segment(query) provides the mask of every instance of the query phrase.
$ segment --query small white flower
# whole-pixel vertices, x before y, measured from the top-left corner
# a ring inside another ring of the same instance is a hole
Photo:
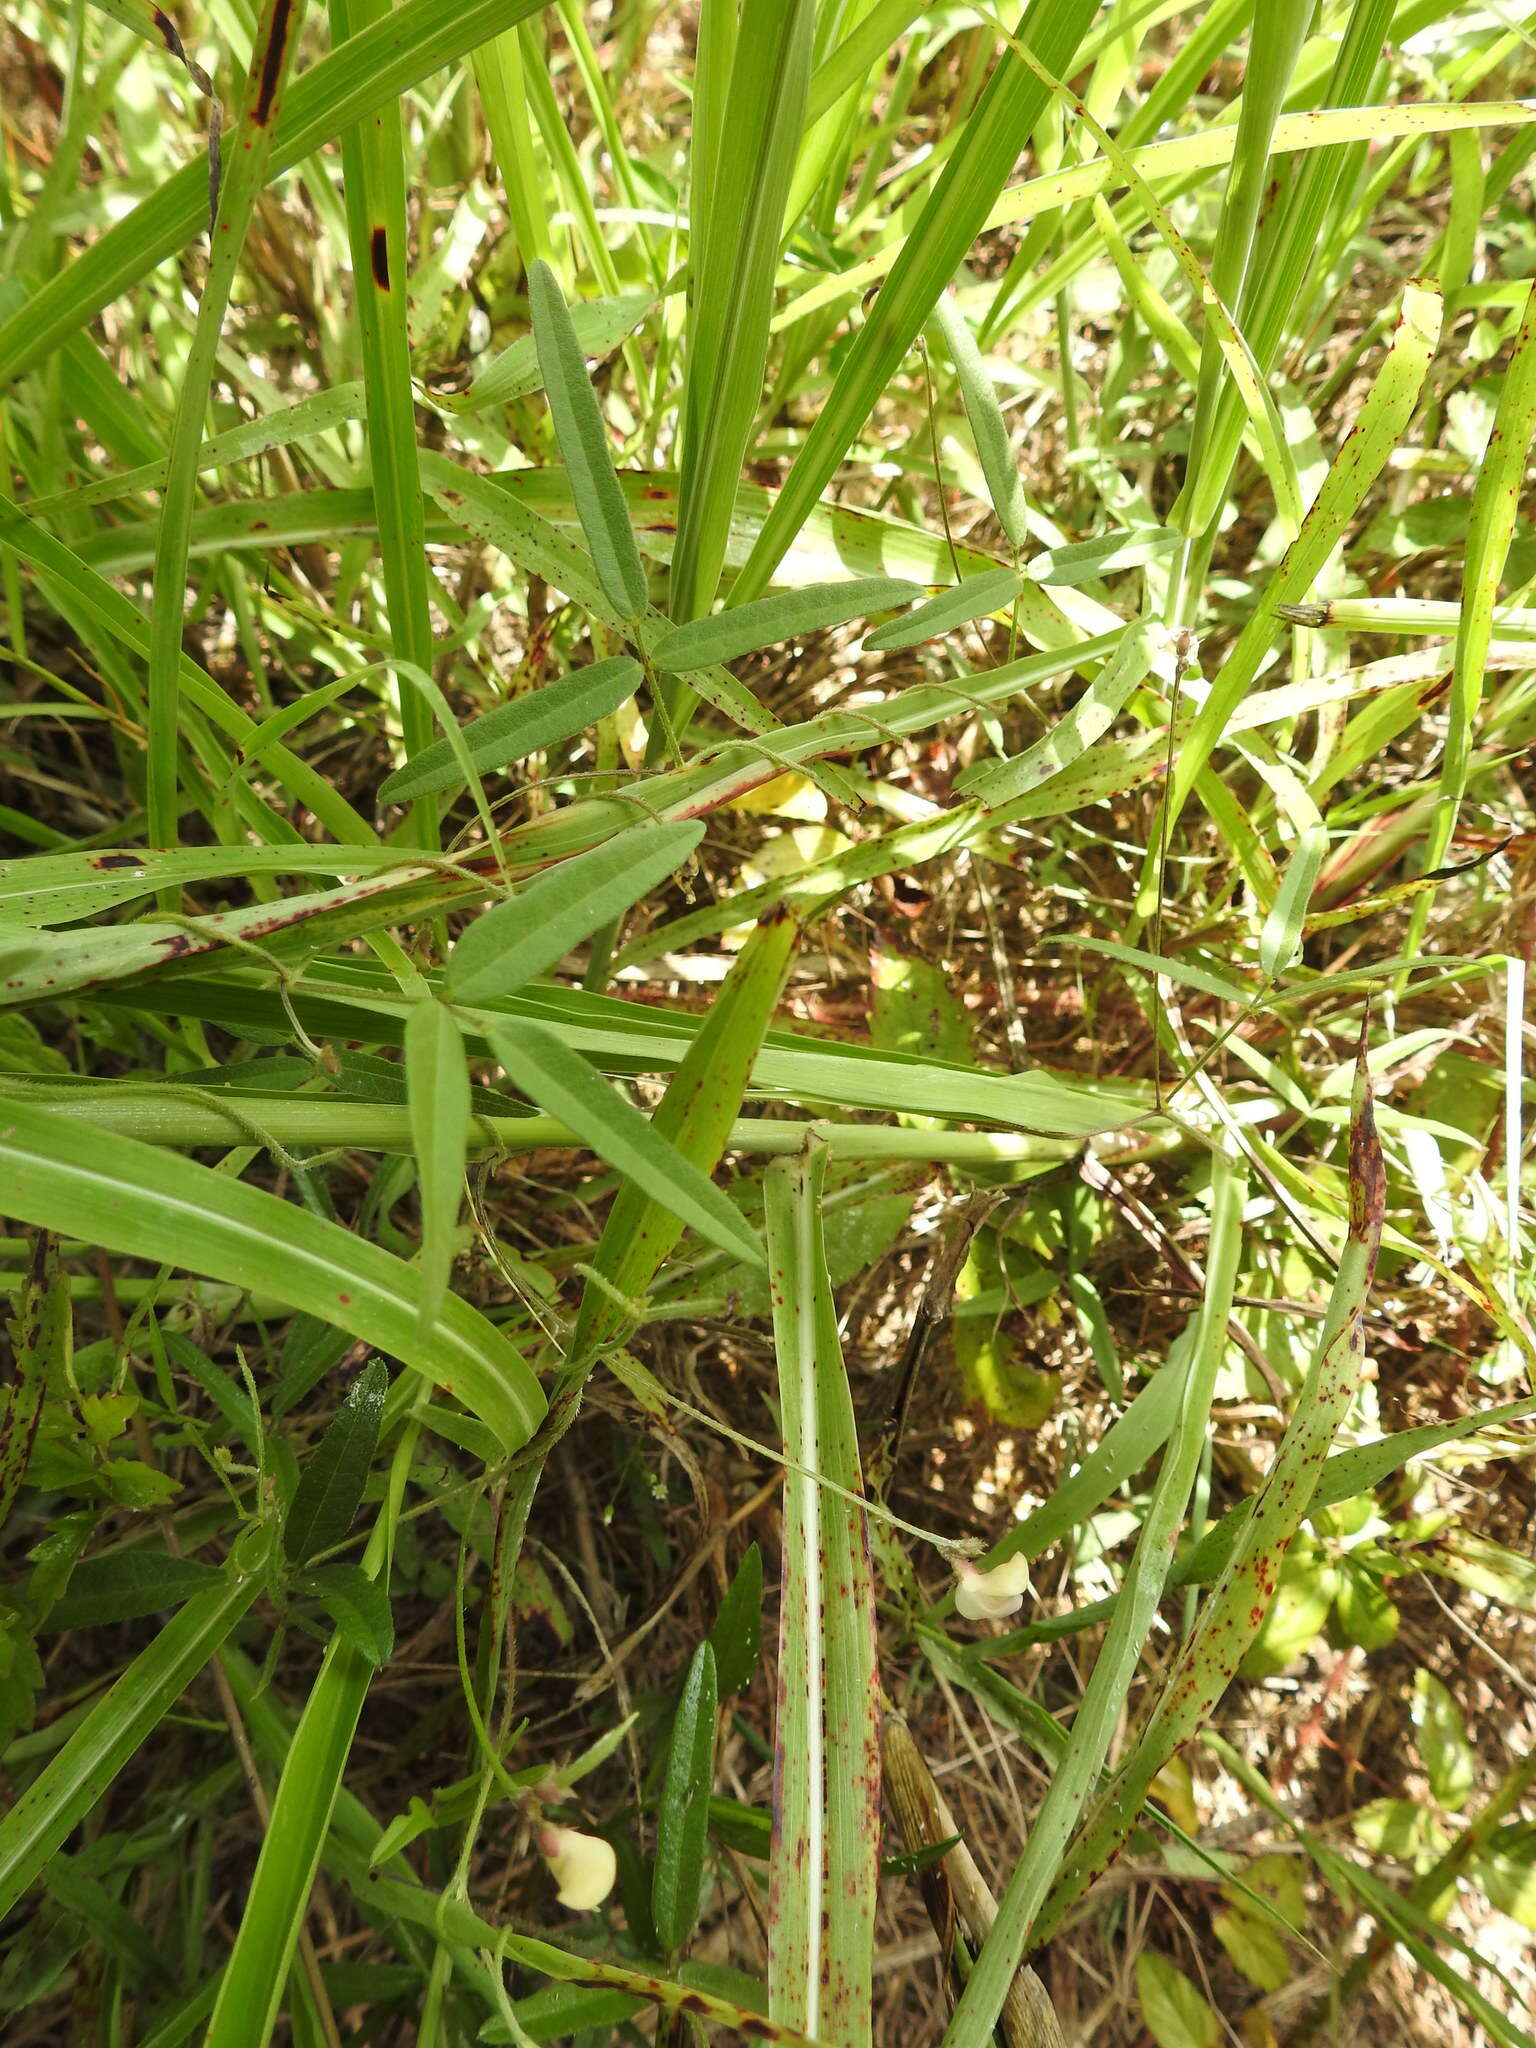
[[[984,1572],[968,1560],[960,1560],[957,1569],[956,1607],[961,1615],[970,1619],[1000,1619],[1017,1613],[1030,1586],[1028,1563],[1022,1554],[1016,1554],[990,1570]]]
[[[562,1826],[544,1826],[539,1833],[539,1847],[557,1883],[557,1896],[560,1903],[575,1911],[590,1911],[602,1902],[611,1890],[616,1879],[616,1853],[608,1841]]]

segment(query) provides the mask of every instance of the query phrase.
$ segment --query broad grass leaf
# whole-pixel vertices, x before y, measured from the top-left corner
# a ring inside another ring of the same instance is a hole
[[[419,1325],[424,1335],[430,1333],[448,1290],[463,1191],[471,1109],[471,1086],[463,1040],[453,1016],[443,1004],[429,997],[416,1005],[407,1018],[404,1040],[407,1098],[417,1169],[422,1231]]]
[[[351,1528],[373,1465],[390,1377],[382,1360],[374,1357],[353,1382],[342,1405],[318,1445],[302,1466],[298,1486],[283,1525],[283,1548],[289,1563],[298,1567],[341,1542]]]
[[[701,1898],[713,1767],[718,1691],[714,1649],[708,1638],[694,1652],[673,1723],[659,1811],[651,1900],[652,1922],[664,1952],[673,1957],[682,1950],[696,1926]]]
[[[552,270],[539,258],[529,266],[529,294],[538,360],[560,449],[565,461],[582,526],[598,577],[609,600],[630,621],[643,615],[647,601],[646,577],[614,468],[607,432],[587,371],[571,315]]]
[[[755,1541],[748,1547],[721,1602],[708,1639],[714,1650],[719,1694],[726,1698],[747,1688],[759,1664],[761,1646],[763,1576],[761,1552]]]
[[[1259,950],[1260,968],[1268,980],[1278,977],[1300,956],[1307,910],[1329,843],[1328,827],[1320,821],[1305,827],[1299,834],[1285,869],[1279,891],[1261,932]]]
[[[551,1028],[529,1019],[508,1019],[489,1026],[487,1039],[511,1082],[551,1115],[556,1116],[650,1200],[736,1258],[762,1265],[763,1248],[728,1198],[659,1131],[655,1123],[633,1107]]]
[[[463,932],[449,958],[445,979],[453,1001],[471,1005],[507,997],[554,965],[577,944],[620,915],[670,875],[697,846],[705,828],[696,820],[679,821],[636,827],[552,867],[519,889],[514,897],[489,909]]]
[[[756,928],[732,968],[705,1019],[683,1054],[650,1127],[704,1175],[714,1172],[754,1069],[799,937],[799,925],[782,914]],[[647,1288],[682,1233],[682,1222],[636,1182],[629,1182],[614,1199],[593,1262],[595,1270],[622,1298],[633,1299]],[[606,1290],[589,1283],[581,1302],[571,1350],[578,1358],[603,1345],[619,1327],[622,1315]]]
[[[688,620],[707,612],[720,583],[740,475],[762,397],[775,283],[786,225],[784,217],[802,135],[817,13],[816,0],[748,0],[739,8],[707,0],[700,42],[699,148],[695,159],[683,402],[681,488],[671,599],[674,616]]]
[[[354,1563],[332,1562],[303,1571],[294,1582],[297,1591],[318,1601],[328,1612],[342,1637],[376,1669],[388,1661],[395,1640],[391,1605],[384,1585]]]
[[[955,585],[865,637],[865,647],[872,651],[898,651],[953,632],[968,623],[1003,610],[1018,595],[1022,586],[1020,574],[1011,568],[997,568],[966,576]]]
[[[854,1415],[819,1227],[827,1151],[814,1143],[808,1151],[773,1163],[764,1180],[780,1408],[789,1468],[785,1473],[783,1594],[781,1599],[770,1891],[768,1984],[771,2016],[848,2048],[868,2043],[878,1865],[880,1758],[874,1588]],[[822,1475],[846,1491],[833,1495],[818,1483]]]
[[[921,586],[899,579],[873,577],[809,586],[774,594],[675,628],[653,644],[652,657],[658,667],[672,673],[700,669],[876,612],[904,605],[922,596]]]
[[[643,675],[638,663],[628,656],[617,656],[575,670],[468,723],[460,730],[470,762],[478,774],[498,770],[590,729],[633,695]],[[403,802],[443,789],[458,787],[465,778],[452,741],[443,738],[409,759],[380,785],[379,802]]]
[[[1016,555],[1028,542],[1028,505],[1013,456],[1007,424],[976,340],[952,293],[944,293],[935,304],[934,320],[955,368],[992,509]]]
[[[472,413],[525,398],[545,387],[545,376],[539,360],[536,337],[529,335],[520,337],[498,355],[462,394],[441,396],[435,401],[443,411]],[[569,309],[573,332],[582,358],[606,356],[625,337],[642,324],[657,302],[648,294],[628,293],[581,302]]]
[[[1104,535],[1089,541],[1065,545],[1036,555],[1025,565],[1024,572],[1032,581],[1063,587],[1073,587],[1130,568],[1143,566],[1177,547],[1182,537],[1174,528],[1154,527]]]
[[[176,1608],[194,1595],[206,1592],[221,1584],[224,1575],[215,1567],[147,1545],[117,1549],[75,1564],[66,1590],[39,1625],[40,1634],[113,1624]]]
[[[545,1410],[541,1387],[513,1344],[467,1303],[450,1296],[428,1339],[419,1330],[420,1275],[378,1245],[277,1196],[150,1145],[10,1097],[0,1107],[0,1214],[60,1231],[129,1256],[146,1258],[262,1293],[342,1328],[439,1383],[485,1422],[509,1451],[525,1442]]]

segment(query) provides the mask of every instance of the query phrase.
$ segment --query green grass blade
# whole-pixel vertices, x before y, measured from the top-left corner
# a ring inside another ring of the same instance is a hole
[[[471,1105],[471,1089],[464,1045],[457,1024],[446,1006],[429,997],[415,1005],[406,1023],[404,1042],[407,1095],[417,1167],[422,1233],[418,1319],[423,1338],[429,1338],[448,1292],[463,1194]]]
[[[1013,456],[1007,424],[976,340],[951,293],[941,294],[933,317],[955,369],[992,508],[1016,556],[1029,544],[1028,505]]]
[[[1502,384],[1488,444],[1474,484],[1463,574],[1448,727],[1436,811],[1424,853],[1424,868],[1434,870],[1449,852],[1466,784],[1500,586],[1522,506],[1526,469],[1536,428],[1536,295],[1529,296]],[[1416,912],[1406,950],[1412,952],[1422,936],[1428,912],[1427,900]]]
[[[599,579],[610,603],[630,622],[644,613],[647,601],[646,577],[614,469],[606,428],[589,379],[571,316],[553,273],[547,264],[537,259],[529,269],[529,290],[538,358],[558,442],[568,470],[579,516]]]
[[[736,603],[759,596],[930,315],[981,226],[1048,100],[1047,89],[1010,52],[999,64],[912,233],[905,238],[888,277],[846,357],[732,592]],[[1064,75],[1097,8],[1097,0],[1036,0],[1020,20],[1019,35],[1051,71]]]
[[[651,656],[659,668],[675,674],[729,661],[803,635],[914,601],[923,594],[918,585],[898,579],[878,577],[805,587],[773,595],[680,626],[655,641]]]
[[[534,335],[520,336],[495,358],[462,395],[445,395],[437,401],[442,410],[455,413],[472,413],[514,402],[546,388]],[[582,358],[604,357],[642,324],[655,307],[655,300],[645,293],[630,293],[576,303],[568,309]]]
[[[863,1492],[856,1433],[820,1224],[827,1152],[813,1143],[805,1153],[774,1163],[764,1182],[781,1413],[790,1468],[785,1475],[783,1587],[775,1742],[774,1834],[770,1864],[769,1989],[771,2015],[837,2048],[868,2048],[878,1865],[880,1766],[874,1590],[864,1512],[847,1499],[823,1490],[816,1474],[855,1494]]]
[[[460,729],[469,763],[477,773],[499,770],[592,728],[634,694],[643,671],[630,656],[618,656],[577,669],[468,723]],[[408,801],[415,796],[460,785],[465,780],[458,750],[451,740],[443,738],[409,759],[379,787],[380,802]]]
[[[488,1033],[490,1045],[513,1085],[571,1129],[622,1175],[647,1206],[662,1209],[674,1221],[674,1238],[686,1223],[734,1258],[762,1265],[762,1247],[730,1200],[657,1129],[657,1120],[647,1119],[604,1080],[550,1028],[527,1018],[497,1024]]]
[[[367,401],[366,457],[377,517],[388,638],[395,658],[429,673],[432,667],[431,573],[426,550],[424,502],[418,464],[408,325],[407,159],[399,100],[388,100],[342,137],[342,162],[354,286],[354,303]],[[331,0],[332,41],[342,47],[359,29],[390,18],[389,0]],[[407,751],[426,746],[431,732],[430,708],[421,695],[402,686],[397,702]]]
[[[659,1808],[651,1900],[653,1926],[663,1949],[670,1958],[682,1952],[696,1926],[701,1900],[715,1747],[718,1688],[713,1647],[707,1639],[694,1652],[673,1723],[664,1784]]]
[[[303,0],[264,0],[257,22],[251,63],[223,177],[209,263],[191,348],[182,373],[167,464],[167,475],[156,550],[148,673],[147,834],[154,845],[173,846],[178,838],[178,711],[187,564],[199,455],[219,341],[246,236],[267,171],[273,137],[303,19]]]
[[[350,127],[498,32],[537,12],[547,0],[405,0],[402,5],[309,68],[294,83],[271,146],[270,176],[292,168]],[[207,226],[208,165],[205,156],[183,168],[87,249],[0,325],[0,383],[8,383],[42,358]]]
[[[690,262],[690,313],[683,407],[681,493],[669,606],[673,618],[686,622],[709,610],[723,569],[735,492],[761,397],[783,217],[803,125],[816,8],[813,0],[747,0],[730,40],[729,85],[722,104],[717,93],[706,105],[719,109],[718,133],[695,171],[695,202],[703,198],[706,231]]]
[[[675,870],[699,844],[703,829],[696,821],[639,826],[552,868],[523,887],[510,901],[494,906],[464,932],[449,957],[446,984],[455,1001],[472,1005],[508,995],[545,972],[575,946],[621,914]]]
[[[898,651],[946,635],[975,620],[1005,611],[1021,590],[1021,577],[1014,569],[1002,568],[965,576],[959,583],[865,637],[865,646],[872,651]]]
[[[420,1275],[380,1247],[267,1192],[180,1158],[10,1098],[0,1105],[0,1213],[131,1256],[147,1258],[246,1288],[338,1326],[437,1381],[484,1421],[510,1450],[524,1442],[543,1412],[543,1397],[533,1374],[513,1346],[468,1304],[451,1297],[427,1340],[419,1333]]]
[[[1442,301],[1432,288],[1412,284],[1405,289],[1400,320],[1386,359],[1278,572],[1269,578],[1252,613],[1217,675],[1178,757],[1165,802],[1172,825],[1236,708],[1252,684],[1271,645],[1281,604],[1302,599],[1337,545],[1390,456],[1414,412],[1440,332]],[[1150,916],[1155,894],[1157,866],[1154,848],[1145,866],[1137,916]]]
[[[713,1173],[723,1152],[776,1005],[800,932],[795,920],[782,915],[756,927],[680,1062],[652,1121],[655,1131],[703,1174]],[[593,1261],[594,1269],[622,1299],[634,1300],[649,1284],[681,1234],[682,1224],[631,1181],[616,1195]],[[578,1361],[611,1339],[623,1317],[609,1292],[589,1283],[582,1299],[572,1343],[572,1354]]]
[[[374,1357],[354,1381],[330,1425],[304,1464],[283,1527],[283,1551],[291,1566],[302,1566],[321,1553],[339,1545],[349,1532],[363,1498],[379,1436],[389,1384],[388,1372],[382,1360]]]
[[[89,1812],[255,1600],[264,1582],[258,1574],[231,1574],[217,1588],[194,1596],[162,1627],[152,1643],[138,1655],[34,1780],[15,1799],[0,1822],[0,1919],[8,1914],[83,1817]]]

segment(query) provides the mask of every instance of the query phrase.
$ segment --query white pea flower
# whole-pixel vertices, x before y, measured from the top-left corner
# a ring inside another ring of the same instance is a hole
[[[1021,1554],[1017,1554],[989,1570],[983,1571],[968,1560],[961,1560],[957,1567],[956,1607],[961,1615],[970,1619],[1000,1619],[1018,1613],[1030,1584],[1027,1559]]]
[[[539,1847],[557,1883],[557,1896],[561,1904],[575,1911],[590,1911],[602,1902],[611,1890],[616,1879],[616,1854],[609,1841],[563,1826],[545,1826],[539,1830]]]

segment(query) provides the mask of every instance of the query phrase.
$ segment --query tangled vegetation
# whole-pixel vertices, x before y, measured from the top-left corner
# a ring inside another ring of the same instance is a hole
[[[1530,956],[1536,940],[1536,541],[1521,512],[1536,426],[1536,9],[1400,0],[1035,0],[1018,13],[913,0],[18,1],[0,33],[0,1269],[13,1345],[0,1399],[0,2011],[14,2048],[760,2040],[841,2048],[1530,2041],[1536,1888]]]

